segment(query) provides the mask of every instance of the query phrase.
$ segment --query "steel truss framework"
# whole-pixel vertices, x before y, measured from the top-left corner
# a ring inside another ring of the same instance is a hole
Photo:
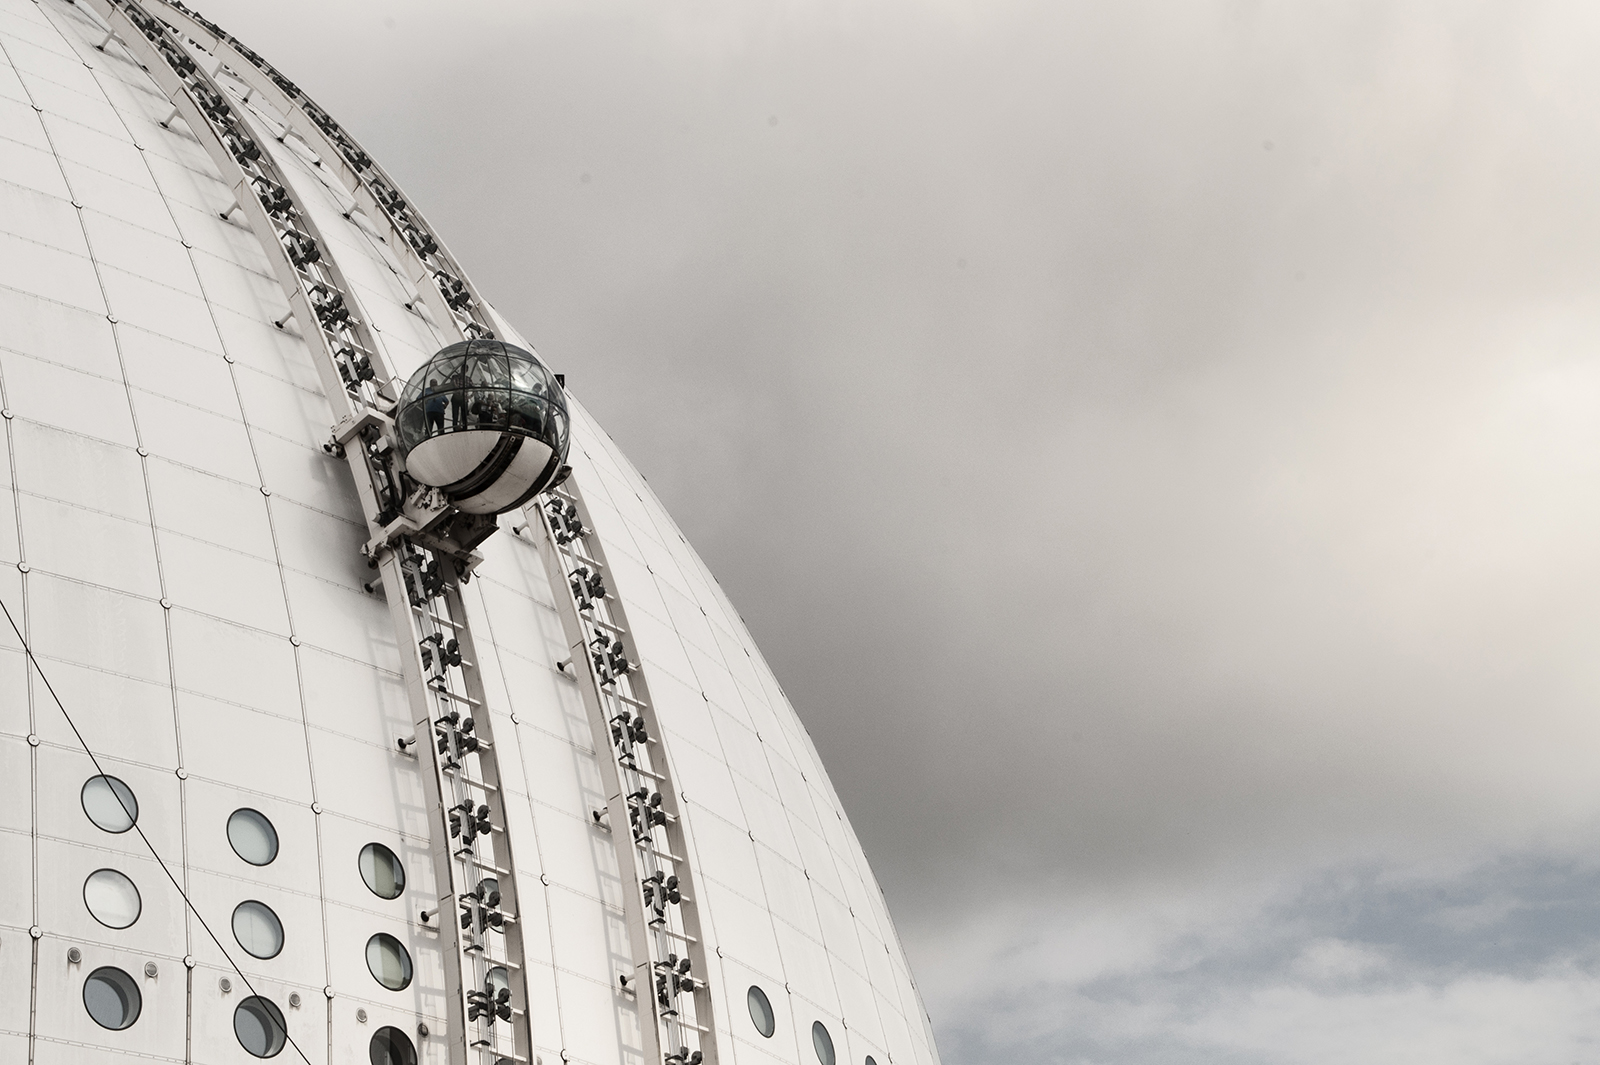
[[[392,416],[400,385],[365,324],[355,296],[294,189],[262,144],[262,131],[280,143],[295,137],[351,198],[345,215],[380,243],[411,296],[407,306],[453,340],[495,336],[484,302],[436,236],[374,161],[331,117],[254,51],[180,3],[163,0],[81,0],[106,23],[104,48],[117,41],[152,76],[174,107],[166,122],[182,117],[235,192],[224,218],[238,211],[266,248],[300,331],[314,351],[325,394],[338,416],[326,449],[349,463],[368,522],[367,560],[378,570],[402,651],[402,673],[417,731],[399,742],[426,763],[423,776],[431,809],[430,844],[439,902],[421,916],[440,930],[449,995],[447,1044],[452,1065],[533,1061],[521,917],[492,726],[462,590],[481,558],[472,549],[495,530],[494,519],[459,514],[435,491],[410,483],[397,461]],[[671,1065],[717,1065],[712,1000],[703,975],[709,971],[675,789],[640,664],[627,653],[631,640],[621,602],[605,587],[609,572],[575,480],[525,507],[552,582],[573,656],[565,664],[582,693],[608,793],[607,811],[595,819],[610,830],[621,876],[636,887],[623,895],[634,969],[618,978],[637,1003],[644,1060]]]

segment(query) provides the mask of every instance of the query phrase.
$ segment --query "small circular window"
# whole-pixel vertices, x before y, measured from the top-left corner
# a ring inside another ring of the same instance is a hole
[[[501,990],[509,987],[508,972],[503,966],[494,966],[487,971],[485,978],[485,990],[493,1000]]]
[[[242,808],[233,812],[227,823],[227,833],[230,844],[240,858],[253,865],[262,866],[269,864],[276,858],[279,846],[277,833],[269,819],[254,809]]]
[[[831,1037],[825,1026],[819,1020],[813,1023],[812,1032],[814,1048],[821,1065],[835,1065],[835,1051]]]
[[[366,957],[370,972],[379,983],[390,990],[404,990],[412,980],[412,964],[408,952],[396,938],[386,933],[377,933],[369,939],[366,950]]]
[[[86,814],[95,825],[106,832],[117,834],[128,831],[136,822],[139,810],[137,800],[130,788],[118,778],[103,775],[90,778],[84,785],[81,792],[81,803]]]
[[[234,1015],[234,1029],[238,1041],[248,1053],[259,1058],[269,1058],[281,1053],[287,1041],[286,1025],[283,1014],[273,1002],[258,996],[252,996],[243,1000],[236,1009]]]
[[[97,1024],[111,1030],[122,1030],[131,1026],[139,1017],[142,1007],[142,996],[136,983],[130,975],[120,969],[108,966],[96,969],[84,980],[83,999],[86,1010]]]
[[[386,1026],[375,1032],[369,1046],[369,1056],[371,1065],[417,1065],[417,1054],[408,1036],[398,1028]]]
[[[361,851],[359,857],[359,868],[365,884],[375,895],[385,899],[396,899],[405,887],[405,872],[397,856],[387,847],[379,843],[369,843]]]
[[[751,1018],[758,1032],[764,1037],[772,1037],[775,1031],[775,1016],[769,1000],[760,987],[751,985],[747,993],[747,1004]]]
[[[232,926],[234,934],[241,947],[256,958],[267,959],[275,957],[283,948],[284,936],[282,925],[276,914],[266,904],[253,900],[240,903],[233,913]]]
[[[130,927],[138,920],[142,907],[140,895],[135,885],[126,875],[114,869],[104,868],[91,873],[84,883],[83,896],[86,907],[96,920],[109,928],[120,929]]]

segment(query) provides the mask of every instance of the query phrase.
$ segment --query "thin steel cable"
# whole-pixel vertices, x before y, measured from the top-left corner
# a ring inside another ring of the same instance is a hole
[[[271,1002],[259,995],[195,906],[169,867],[138,824],[136,814],[129,809],[116,788],[109,788],[138,835],[180,895],[188,908],[238,976],[252,996]],[[109,776],[88,744],[59,697],[32,651],[31,646],[1,598],[0,608],[18,639],[30,663],[39,675],[84,751],[90,758],[100,776]],[[286,1023],[280,1026],[274,1020],[273,1027],[280,1027],[287,1042],[307,1065],[313,1064],[288,1032]]]

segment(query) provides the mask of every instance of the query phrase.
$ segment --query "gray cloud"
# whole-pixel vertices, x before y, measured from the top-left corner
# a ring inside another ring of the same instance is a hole
[[[424,209],[483,288],[557,364],[654,485],[742,610],[814,735],[895,907],[950,1061],[1175,1061],[1566,1060],[1593,1025],[1590,911],[1569,908],[1570,949],[1513,928],[1593,839],[1600,805],[1594,762],[1600,460],[1597,277],[1595,11],[1576,4],[777,4],[276,4],[210,3],[205,10],[282,66],[354,130]],[[1500,885],[1502,937],[1438,938],[1487,878]],[[1546,1016],[1551,1034],[1514,1053],[1521,1021]],[[1365,1024],[1375,1034],[1317,1055],[1316,1047]],[[1387,905],[1393,933],[1363,931]]]

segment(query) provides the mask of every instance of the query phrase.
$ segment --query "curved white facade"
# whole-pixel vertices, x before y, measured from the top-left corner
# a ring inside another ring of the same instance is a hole
[[[360,550],[369,532],[349,466],[323,451],[334,419],[311,346],[293,322],[267,246],[231,206],[235,195],[197,139],[152,77],[107,32],[95,13],[65,0],[0,0],[0,483],[0,593],[88,746],[138,800],[138,824],[192,901],[193,913],[136,832],[105,832],[90,820],[80,793],[96,770],[7,625],[0,636],[0,1063],[249,1062],[235,1023],[247,989],[199,921],[204,919],[255,991],[281,1009],[291,1040],[280,1061],[369,1062],[373,1034],[385,1025],[404,1031],[427,1063],[452,1060],[438,918],[420,919],[439,900],[429,843],[441,816],[428,800],[418,754],[395,745],[415,733],[391,613]],[[727,599],[641,477],[576,403],[571,463],[631,628],[632,655],[649,682],[655,729],[676,783],[706,954],[718,1061],[816,1065],[813,1025],[825,1025],[841,1063],[935,1064],[938,1055],[879,889],[809,738]],[[633,956],[617,859],[598,748],[573,675],[558,601],[533,531],[504,518],[464,596],[491,713],[526,961],[526,1025],[542,1062],[643,1063],[636,994],[618,982]],[[304,143],[260,137],[321,232],[386,360],[402,377],[454,338],[421,314],[404,266]],[[137,1020],[119,1031],[98,1024],[85,1005],[85,982],[103,966],[129,973],[141,999]],[[229,839],[229,816],[258,810],[277,833],[277,854],[263,866],[247,862]],[[385,932],[405,947],[415,973],[405,990],[387,990],[368,969],[369,942]],[[368,887],[357,857],[373,842],[399,855],[407,883],[393,900]],[[282,925],[282,949],[269,959],[270,929],[234,913],[245,901],[263,902]],[[758,1033],[746,997],[760,986],[776,1012],[773,1036]],[[139,892],[132,904],[111,876],[84,887],[98,869],[120,871]],[[270,135],[272,114],[251,116]]]

